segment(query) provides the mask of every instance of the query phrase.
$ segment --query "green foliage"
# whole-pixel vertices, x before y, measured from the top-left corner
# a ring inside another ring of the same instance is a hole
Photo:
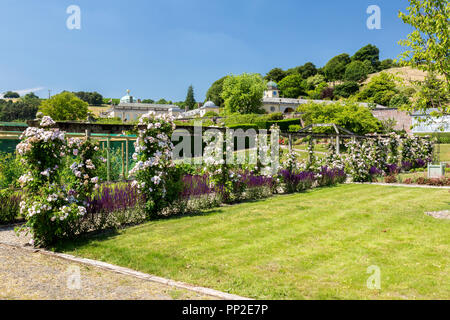
[[[227,114],[240,113],[244,114],[253,113],[262,113],[261,107],[263,95],[266,86],[265,85],[262,78],[259,74],[249,74],[245,73],[237,76],[231,75],[224,80],[223,87],[222,97],[224,100],[225,110]]]
[[[11,187],[18,187],[18,183],[17,181],[19,177],[23,174],[23,168],[20,163],[16,158],[14,154],[10,153],[4,153],[0,152],[0,189]]]
[[[120,103],[120,99],[114,98],[103,98],[103,104],[108,104],[108,105],[112,103],[114,105],[118,105]]]
[[[260,127],[256,124],[234,124],[227,127],[230,129],[234,129],[232,130],[241,129],[246,130],[253,129],[257,131],[259,128]]]
[[[20,98],[20,96],[17,92],[7,91],[8,92],[4,93],[3,97],[6,98]]]
[[[342,80],[343,79],[346,68],[346,67],[351,61],[350,57],[348,54],[344,53],[334,57],[329,61],[327,63],[324,67],[324,71],[326,78],[330,81]]]
[[[399,44],[409,49],[400,55],[400,60],[412,66],[429,72],[433,72],[444,76],[447,90],[450,90],[450,56],[449,52],[450,46],[450,30],[449,26],[450,12],[450,3],[446,0],[409,0],[410,5],[407,8],[408,13],[399,12],[399,16],[403,22],[411,26],[415,29],[409,34],[405,40],[400,40]]]
[[[207,118],[208,117],[219,117],[219,114],[213,111],[209,111],[205,113],[203,117]]]
[[[18,218],[20,210],[19,205],[20,200],[20,196],[18,192],[14,191],[11,187],[7,189],[0,189],[0,224],[13,223]]]
[[[320,84],[322,83],[326,83],[326,80],[324,76],[320,74],[316,74],[316,75],[310,77],[306,79],[307,87],[310,88],[314,88]]]
[[[264,130],[265,129],[269,130],[272,125],[276,124],[282,132],[283,131],[288,131],[290,126],[293,125],[300,125],[300,119],[294,119],[296,118],[292,119],[288,119],[276,121],[266,121]]]
[[[352,57],[352,61],[358,61],[362,62],[369,61],[371,66],[372,66],[374,71],[378,71],[380,63],[379,58],[379,50],[376,46],[369,44],[368,44],[357,51]]]
[[[214,102],[216,106],[223,107],[224,105],[224,101],[222,97],[221,96],[223,89],[223,84],[226,78],[226,76],[214,82],[208,90],[206,94],[206,100],[212,101]]]
[[[340,97],[347,98],[359,91],[359,86],[357,82],[352,81],[348,81],[336,86],[334,91],[334,95]]]
[[[380,121],[374,117],[368,108],[359,105],[355,103],[341,103],[339,102],[327,104],[320,104],[311,102],[300,106],[298,110],[299,112],[303,112],[302,118],[305,125],[327,123],[334,123],[355,133],[361,135],[369,133],[378,132],[380,128]],[[320,130],[331,132],[332,128],[317,128]]]
[[[192,110],[196,108],[196,103],[194,95],[194,90],[192,85],[190,85],[188,89],[187,94],[185,101],[185,104],[188,108],[188,110]]]
[[[103,104],[103,96],[97,92],[87,92],[82,91],[78,92],[74,92],[75,95],[82,100],[86,102],[90,105],[97,106],[99,106]]]
[[[393,61],[392,59],[385,59],[380,62],[380,68],[379,66],[380,71],[387,69],[392,68],[397,66]]]
[[[346,68],[344,76],[344,80],[349,81],[357,82],[365,80],[367,77],[368,71],[366,66],[363,62],[356,60],[348,64]]]
[[[274,81],[278,83],[280,81],[287,76],[287,72],[280,68],[274,68],[268,72],[264,78],[265,80],[270,81]]]
[[[429,115],[436,116],[441,116],[446,113],[450,111],[450,92],[447,87],[444,81],[437,78],[433,72],[430,72],[427,76],[423,82],[419,83],[418,87],[418,91],[414,95],[414,102],[415,102],[413,106],[411,104],[404,106],[406,110],[411,110],[414,106],[414,110],[421,111],[426,114],[427,110],[431,108],[435,109]]]
[[[0,121],[10,122],[15,121],[24,121],[34,119],[38,110],[38,107],[40,103],[40,99],[21,99],[20,101],[14,102],[10,101],[0,100]]]
[[[376,103],[384,106],[388,106],[390,101],[398,92],[394,76],[385,72],[381,72],[378,76],[373,76],[370,80],[361,90],[357,96],[358,101],[371,102]]]
[[[314,99],[321,99],[322,93],[327,87],[328,89],[328,84],[325,82],[321,82],[323,83],[320,83],[312,90],[307,91],[307,94],[309,98]]]
[[[306,90],[305,90],[307,85],[305,80],[303,79],[301,75],[297,74],[293,74],[286,77],[278,83],[279,87],[281,91],[281,95],[286,98],[299,98],[300,95],[304,95]]]
[[[302,129],[302,126],[300,125],[289,125],[288,131],[293,132],[297,132]]]
[[[389,107],[396,108],[407,108],[410,104],[408,97],[401,93],[394,95],[391,99],[389,103]]]
[[[55,95],[49,99],[43,101],[39,109],[41,111],[46,115],[50,116],[52,119],[60,121],[75,120],[82,120],[86,119],[88,112],[88,103],[83,101],[77,97],[73,93],[67,92],[62,92],[62,93]]]

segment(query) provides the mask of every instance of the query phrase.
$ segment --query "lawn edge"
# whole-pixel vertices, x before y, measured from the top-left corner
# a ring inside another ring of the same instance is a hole
[[[127,268],[111,264],[101,261],[78,257],[72,255],[56,252],[49,251],[44,249],[27,247],[16,245],[10,243],[0,242],[0,245],[2,245],[19,249],[34,253],[38,253],[49,256],[77,263],[84,265],[96,267],[100,269],[111,271],[119,274],[131,276],[143,280],[157,283],[180,289],[183,289],[206,295],[225,300],[253,300],[253,299],[236,295],[223,292],[217,290],[204,287],[196,286],[186,283],[165,278],[137,271]]]
[[[350,182],[352,183],[347,183],[345,184],[350,184],[369,185],[390,186],[397,187],[418,188],[439,189],[450,189],[450,186],[434,186],[428,185],[410,184],[392,183],[372,182]]]

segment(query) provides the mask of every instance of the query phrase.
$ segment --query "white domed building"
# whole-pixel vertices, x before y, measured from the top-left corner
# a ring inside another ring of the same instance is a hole
[[[219,107],[215,105],[216,104],[212,101],[207,101],[207,102],[197,109],[190,110],[185,112],[181,114],[181,116],[186,118],[200,116],[198,117],[203,117],[206,113],[210,111],[214,112],[218,114],[219,112]]]
[[[120,118],[125,122],[138,120],[141,116],[150,112],[154,112],[158,114],[169,114],[175,117],[178,117],[184,111],[177,106],[170,104],[157,104],[141,103],[141,99],[136,99],[130,95],[130,90],[127,90],[127,94],[120,99],[120,103],[116,106],[112,106],[105,114],[106,117],[112,118],[116,117]]]

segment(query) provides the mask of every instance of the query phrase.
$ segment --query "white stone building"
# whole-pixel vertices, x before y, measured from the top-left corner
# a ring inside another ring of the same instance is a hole
[[[309,102],[322,103],[335,103],[338,101],[324,100],[298,99],[286,98],[280,98],[280,91],[277,84],[271,80],[267,85],[267,90],[264,92],[262,108],[268,113],[272,113],[279,112],[286,114],[295,112],[301,104],[305,104]],[[359,104],[363,106],[368,107],[368,103],[364,103],[360,102]],[[386,108],[377,104],[376,108]]]
[[[121,98],[119,104],[111,107],[110,109],[105,112],[102,116],[112,118],[117,117],[121,119],[125,122],[130,121],[134,121],[140,118],[141,116],[150,112],[169,114],[175,117],[179,117],[183,110],[176,105],[158,104],[154,104],[142,103],[138,100],[136,100],[129,94],[131,90],[127,90],[127,95]]]

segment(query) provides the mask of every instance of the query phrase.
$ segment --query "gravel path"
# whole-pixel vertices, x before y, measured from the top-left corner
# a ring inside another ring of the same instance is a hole
[[[91,300],[100,299],[104,300],[127,299],[149,300],[194,299],[213,299],[212,297],[143,280],[137,278],[78,264],[26,250],[15,248],[0,244],[0,299],[37,299],[52,300],[56,299]]]
[[[0,299],[38,299],[51,300],[55,299],[92,300],[102,299],[103,300],[128,299],[145,300],[161,300],[180,299],[184,300],[195,299],[218,299],[213,297],[190,291],[140,279],[132,276],[119,274],[114,272],[65,260],[29,250],[9,246],[1,243],[19,246],[23,246],[29,242],[29,237],[24,236],[16,237],[13,227],[2,227],[0,231]]]

